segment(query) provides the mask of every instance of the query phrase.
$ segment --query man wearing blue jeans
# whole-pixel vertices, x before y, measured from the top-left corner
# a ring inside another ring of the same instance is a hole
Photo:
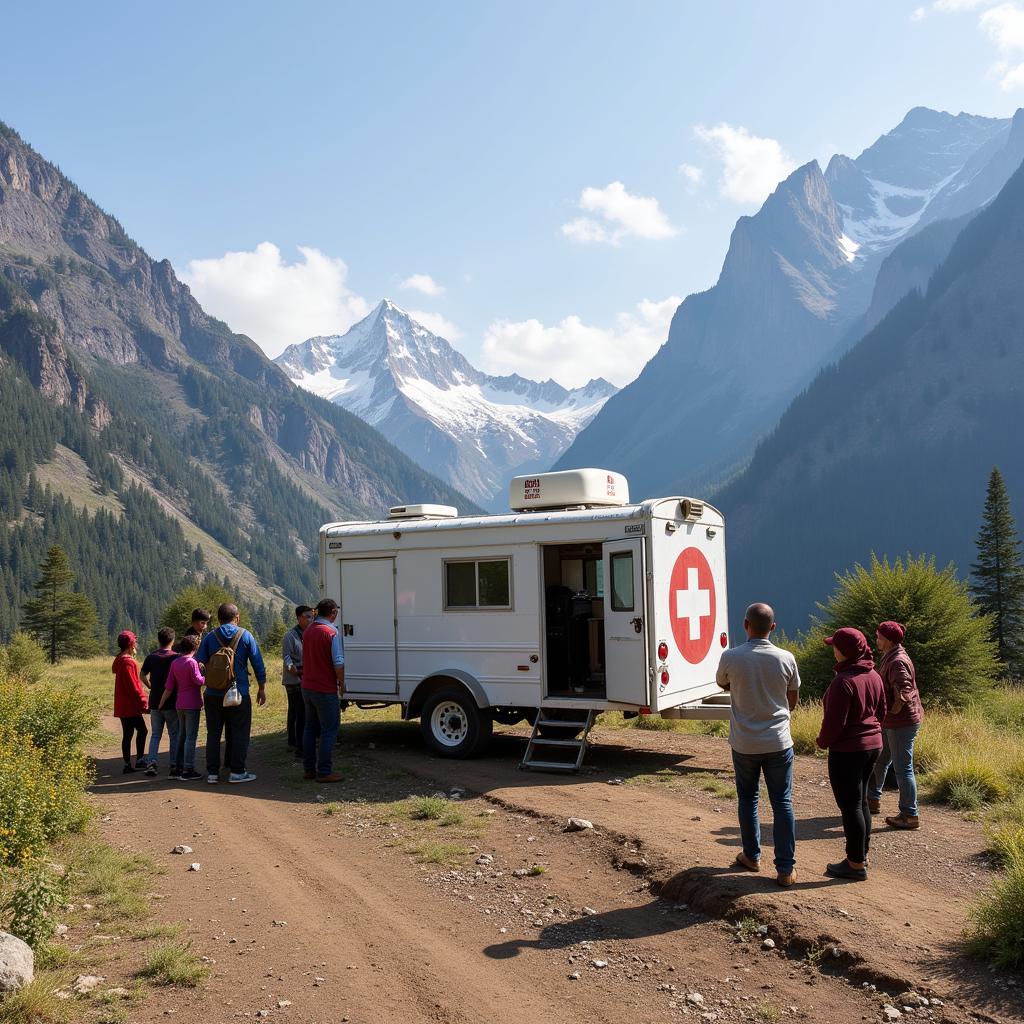
[[[761,850],[758,811],[760,778],[763,774],[774,817],[773,833],[777,884],[786,887],[795,884],[795,820],[792,803],[793,744],[790,727],[791,712],[797,703],[800,680],[794,656],[770,643],[769,636],[776,627],[773,609],[765,603],[753,603],[746,611],[744,626],[748,642],[723,653],[717,673],[717,684],[731,695],[730,741],[735,772],[742,851],[736,856],[736,866],[759,872]]]
[[[323,599],[317,604],[315,620],[302,633],[302,674],[301,685],[306,714],[303,746],[304,777],[323,783],[341,782],[341,776],[333,771],[332,756],[340,725],[340,700],[344,692],[345,676],[343,643],[335,624],[340,609],[333,599]]]

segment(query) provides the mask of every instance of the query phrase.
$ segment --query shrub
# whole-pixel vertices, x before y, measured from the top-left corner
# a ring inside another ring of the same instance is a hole
[[[150,953],[144,965],[138,970],[138,975],[160,985],[194,987],[207,976],[208,970],[199,960],[188,943],[178,942],[169,942],[158,947]]]
[[[818,604],[819,612],[809,632],[800,638],[798,661],[803,682],[811,696],[822,693],[832,677],[833,655],[822,639],[844,625],[859,628],[873,644],[877,623],[891,619],[899,621],[907,628],[906,645],[915,664],[922,700],[929,707],[962,707],[997,678],[999,667],[989,635],[989,618],[979,615],[968,594],[967,584],[959,579],[952,564],[939,572],[933,558],[922,557],[880,561],[873,554],[868,568],[856,564],[851,571],[836,576],[837,588],[826,604]]]
[[[810,701],[798,704],[791,716],[791,732],[794,744],[794,753],[812,755],[819,753],[815,742],[820,730],[823,712],[821,701]]]
[[[46,752],[58,744],[65,751],[78,752],[96,727],[96,714],[90,700],[75,687],[40,684],[30,687],[11,677],[0,680],[0,724]]]
[[[1024,966],[1024,945],[1020,938],[1024,931],[1024,855],[1012,849],[1005,876],[996,881],[987,894],[972,908],[967,936],[969,951],[1004,968],[1018,969]]]
[[[1004,867],[1010,867],[1016,859],[1024,863],[1024,826],[1007,822],[990,829],[988,833],[988,852]]]
[[[677,728],[677,720],[663,718],[659,715],[650,714],[652,715],[638,715],[632,721],[632,727],[640,730],[655,731],[671,731]]]
[[[929,778],[933,797],[961,810],[977,810],[985,803],[1005,799],[1009,792],[1007,780],[997,767],[983,757],[972,753],[953,753],[949,759],[932,773]]]
[[[49,866],[35,862],[17,873],[11,892],[0,908],[0,912],[7,923],[5,929],[38,950],[53,934],[56,924],[51,915],[53,908],[66,901],[68,888],[66,877]]]
[[[45,672],[47,664],[46,652],[27,632],[16,632],[6,647],[0,649],[0,679],[13,677],[32,684],[38,683]]]

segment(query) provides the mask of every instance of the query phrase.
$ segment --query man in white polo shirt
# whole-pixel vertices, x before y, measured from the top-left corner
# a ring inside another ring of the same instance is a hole
[[[773,609],[765,603],[753,603],[746,611],[744,626],[748,642],[723,653],[717,673],[717,684],[731,695],[730,741],[735,772],[742,850],[735,860],[738,867],[759,872],[761,850],[758,811],[760,777],[763,773],[774,818],[773,833],[777,884],[790,887],[795,881],[795,820],[792,802],[793,745],[790,727],[791,712],[797,703],[800,680],[794,655],[773,645],[768,637],[776,627]]]

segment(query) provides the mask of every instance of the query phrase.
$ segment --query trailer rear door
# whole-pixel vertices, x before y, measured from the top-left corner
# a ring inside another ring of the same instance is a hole
[[[604,608],[606,691],[606,699],[646,707],[649,702],[646,632],[644,626],[646,619],[646,591],[643,541],[638,539],[605,542],[603,547],[604,573]]]
[[[343,559],[339,561],[341,580],[340,620],[344,639],[346,688],[351,693],[392,695],[398,692],[397,663],[397,624],[395,602],[395,559],[387,558]]]

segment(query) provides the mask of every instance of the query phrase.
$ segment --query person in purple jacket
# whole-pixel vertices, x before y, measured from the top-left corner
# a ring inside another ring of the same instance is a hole
[[[875,763],[882,745],[882,723],[887,711],[884,684],[875,669],[873,655],[864,635],[857,629],[844,627],[825,639],[825,643],[833,647],[836,662],[833,679],[823,696],[824,715],[816,746],[828,750],[828,773],[834,796],[841,814],[846,843],[846,859],[827,866],[826,873],[834,877],[862,881],[867,879],[867,862],[870,839],[871,816],[868,804],[868,791]]]
[[[876,632],[877,646],[882,655],[879,665],[879,671],[885,687],[888,710],[883,723],[883,746],[875,766],[873,783],[868,802],[872,813],[880,813],[882,792],[889,767],[893,767],[899,790],[899,815],[885,818],[886,824],[895,829],[914,830],[920,827],[913,757],[914,743],[924,717],[923,707],[917,686],[915,667],[903,644],[905,629],[899,622],[887,621],[878,625]]]
[[[200,644],[199,636],[185,635],[179,643],[180,656],[171,664],[161,704],[162,709],[169,703],[175,708],[179,726],[176,735],[176,751],[172,756],[180,771],[179,778],[183,781],[195,781],[203,777],[195,769],[195,757],[201,710],[203,706],[202,688],[205,680],[194,657]]]

